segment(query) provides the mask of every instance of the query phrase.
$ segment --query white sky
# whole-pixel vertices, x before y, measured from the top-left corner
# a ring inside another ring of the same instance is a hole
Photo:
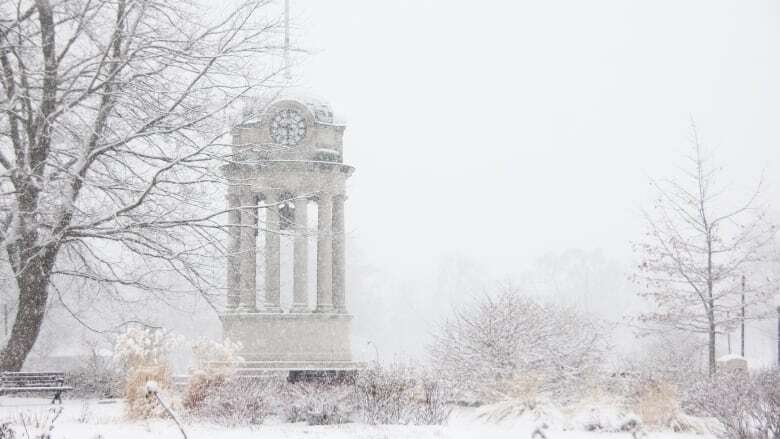
[[[689,119],[693,115],[705,142],[717,148],[717,154],[737,183],[751,184],[766,167],[770,193],[775,195],[780,154],[780,9],[776,1],[562,1],[531,2],[293,0],[293,15],[303,30],[298,43],[314,52],[300,71],[301,81],[328,99],[349,123],[344,147],[347,161],[357,167],[350,189],[349,227],[364,255],[390,271],[429,266],[444,255],[463,252],[495,269],[497,275],[510,274],[545,253],[570,248],[599,249],[616,258],[630,257],[629,241],[641,233],[637,210],[648,195],[647,177],[669,175],[687,144]]]
[[[763,169],[767,171],[767,200],[778,199],[780,156],[780,5],[774,0],[627,1],[623,0],[481,1],[409,0],[293,0],[293,15],[298,27],[297,43],[314,51],[299,71],[300,81],[328,99],[347,120],[345,160],[357,168],[349,187],[350,269],[364,279],[352,282],[350,294],[358,307],[404,294],[416,307],[435,306],[442,264],[460,258],[474,262],[492,278],[518,277],[547,252],[559,253],[572,248],[601,252],[606,258],[630,266],[630,242],[642,233],[638,210],[649,198],[648,176],[672,176],[688,144],[690,117],[695,119],[704,142],[713,147],[737,187],[750,187]],[[357,327],[369,332],[374,326],[357,309]],[[397,316],[404,300],[396,297],[386,312]]]

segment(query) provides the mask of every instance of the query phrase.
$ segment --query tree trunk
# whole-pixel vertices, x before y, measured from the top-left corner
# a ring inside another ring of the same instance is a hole
[[[44,318],[48,296],[48,285],[54,258],[50,252],[42,251],[43,255],[29,260],[26,268],[20,273],[16,274],[19,296],[17,311],[9,339],[0,354],[0,371],[19,371],[33,347],[39,334]]]

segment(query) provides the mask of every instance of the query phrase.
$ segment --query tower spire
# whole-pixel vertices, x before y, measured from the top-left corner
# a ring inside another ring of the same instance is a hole
[[[290,48],[290,0],[285,0],[284,21],[284,72],[285,78],[288,82],[291,80],[290,61],[290,54],[289,56]]]

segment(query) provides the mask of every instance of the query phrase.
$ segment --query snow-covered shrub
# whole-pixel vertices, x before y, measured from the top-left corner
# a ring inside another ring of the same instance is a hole
[[[161,393],[166,394],[171,394],[173,389],[171,370],[168,357],[170,350],[176,342],[174,338],[166,335],[160,330],[129,328],[126,332],[118,337],[114,349],[114,360],[119,367],[126,372],[125,388],[126,408],[128,417],[139,419],[164,416],[165,411],[154,398],[149,398],[146,391],[146,384],[151,381],[157,382]]]
[[[182,401],[184,408],[191,411],[199,409],[209,394],[218,392],[221,386],[223,386],[228,379],[228,376],[221,374],[211,374],[206,371],[197,370],[193,372],[190,376],[187,382]]]
[[[74,388],[67,394],[71,397],[84,398],[118,398],[122,396],[124,391],[123,387],[124,379],[119,369],[113,365],[110,359],[94,354],[87,357],[84,363],[74,370],[70,370],[65,373],[65,384]]]
[[[477,410],[477,416],[485,421],[493,423],[500,423],[506,420],[516,420],[520,418],[526,418],[536,423],[543,423],[560,424],[564,418],[558,408],[550,404],[514,399],[487,405],[480,406]]]
[[[681,409],[680,398],[676,386],[662,381],[649,381],[643,384],[636,396],[634,405],[636,411],[644,425],[654,428],[663,429],[669,429],[676,432],[699,430],[690,423],[688,418]]]
[[[285,397],[282,411],[285,419],[289,422],[306,422],[310,425],[323,425],[338,424],[348,422],[353,409],[351,405],[351,390],[349,386],[338,382],[331,383],[325,382],[301,382],[285,385]]]
[[[686,333],[665,331],[643,337],[636,351],[623,361],[622,370],[629,379],[625,381],[628,385],[626,395],[635,394],[643,390],[648,383],[664,383],[676,387],[679,398],[684,399],[692,385],[707,377],[708,373],[706,362],[706,340]]]
[[[451,395],[451,391],[445,382],[435,379],[429,374],[422,374],[418,380],[418,397],[416,401],[415,408],[410,414],[411,423],[418,425],[440,425],[445,423],[452,411],[452,407],[448,405]]]
[[[80,367],[80,368],[66,372],[65,377],[65,385],[73,387],[73,390],[68,393],[68,397],[79,398],[97,398],[102,399],[119,398],[123,396],[124,392],[123,384],[124,378],[118,371],[112,368],[108,368],[97,370],[90,367]]]
[[[213,387],[193,414],[199,417],[221,425],[233,426],[238,425],[260,425],[270,412],[270,395],[274,385],[272,381],[251,377],[233,376],[220,385]]]
[[[37,409],[21,411],[13,414],[10,419],[0,422],[0,439],[13,439],[17,438],[32,439],[51,439],[55,424],[64,409],[60,406],[42,410]]]
[[[412,424],[421,425],[440,425],[445,423],[449,417],[452,411],[452,407],[449,402],[452,400],[452,392],[448,383],[438,378],[431,371],[427,371],[416,370],[417,374],[415,378],[416,383],[413,403],[410,407],[407,416],[407,422]]]
[[[76,418],[76,422],[84,424],[89,423],[93,418],[93,414],[91,408],[90,402],[87,400],[82,400],[80,410],[78,415]]]
[[[444,322],[436,333],[430,351],[433,361],[462,398],[490,402],[508,399],[534,399],[541,393],[568,400],[581,392],[599,375],[607,345],[602,324],[579,312],[575,308],[547,303],[522,294],[511,288],[504,288],[495,295],[486,295],[456,310],[453,316]]]
[[[157,366],[141,367],[135,367],[128,373],[125,390],[126,412],[127,416],[132,419],[145,419],[155,417],[165,417],[165,411],[155,398],[150,397],[146,389],[146,384],[151,381],[155,381],[159,383],[166,383],[159,389],[169,395],[173,394],[171,383],[171,376],[170,369],[164,366],[158,365]]]
[[[226,339],[220,342],[205,338],[198,338],[192,345],[193,356],[196,370],[214,370],[225,369],[232,370],[239,364],[245,360],[237,354],[242,350],[242,344]]]
[[[719,422],[713,429],[713,433],[722,438],[735,439],[755,439],[760,437],[767,437],[765,432],[762,436],[758,434],[766,428],[755,415],[761,411],[762,400],[755,381],[748,374],[740,373],[720,373],[709,379],[700,381],[692,391],[686,405],[695,415],[710,417],[715,419]]]
[[[227,339],[222,342],[217,342],[203,338],[193,342],[192,348],[195,366],[191,371],[183,399],[183,406],[189,410],[196,410],[203,402],[209,393],[214,392],[234,375],[235,367],[244,360],[237,354],[241,349],[240,343],[234,343]]]
[[[610,432],[635,432],[641,429],[642,422],[636,414],[622,410],[618,410],[614,408],[598,406],[593,406],[587,411],[579,414],[574,418],[574,422],[578,428],[587,431]]]
[[[354,396],[357,410],[364,421],[371,424],[441,424],[445,422],[451,410],[446,406],[448,394],[442,383],[437,382],[412,368],[398,365],[387,367],[376,366],[359,372],[354,383]]]
[[[690,395],[697,392],[695,385],[708,377],[706,361],[706,340],[682,332],[661,331],[644,336],[634,352],[622,359],[618,370],[610,374],[610,378],[606,380],[606,389],[613,396],[622,399],[626,405],[638,414],[646,428],[655,430],[688,431],[702,433],[705,429],[702,421],[687,414],[685,405]]]
[[[9,422],[1,422],[0,425],[0,439],[16,439],[16,435],[14,430],[11,427],[11,423]]]
[[[356,406],[365,422],[371,424],[398,424],[405,423],[407,410],[412,403],[415,383],[410,369],[395,365],[387,368],[376,366],[359,372],[354,385]]]
[[[754,416],[758,425],[762,426],[764,432],[769,433],[769,437],[776,439],[780,439],[780,369],[779,368],[769,369],[756,373],[753,380],[753,387],[760,403],[755,406]]]
[[[717,425],[712,427],[713,433],[722,438],[737,439],[780,438],[780,371],[774,369],[750,375],[742,372],[719,373],[711,379],[701,381],[687,404],[694,414],[711,417],[717,420]]]
[[[162,330],[156,329],[144,329],[133,327],[129,327],[124,334],[117,337],[114,348],[114,361],[120,366],[127,370],[137,367],[163,366],[168,368],[169,364],[169,354],[171,349],[177,341],[175,338],[165,334]]]

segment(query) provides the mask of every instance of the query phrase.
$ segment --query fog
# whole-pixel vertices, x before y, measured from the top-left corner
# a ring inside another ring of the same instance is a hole
[[[348,211],[350,296],[356,307],[356,335],[375,340],[384,355],[420,354],[421,334],[453,304],[504,279],[526,285],[529,277],[538,277],[539,265],[575,253],[589,255],[608,267],[579,294],[595,304],[634,293],[626,280],[634,262],[630,243],[643,233],[640,210],[652,197],[648,179],[674,176],[689,146],[693,121],[704,143],[714,151],[736,191],[749,192],[764,174],[763,198],[769,202],[777,200],[780,119],[780,5],[770,1],[657,1],[450,2],[441,0],[380,2],[299,0],[293,4],[296,45],[311,50],[296,71],[297,82],[326,97],[347,121],[344,159],[358,169],[350,181]],[[614,306],[611,315],[617,320],[626,308]],[[390,336],[400,327],[400,337]]]

